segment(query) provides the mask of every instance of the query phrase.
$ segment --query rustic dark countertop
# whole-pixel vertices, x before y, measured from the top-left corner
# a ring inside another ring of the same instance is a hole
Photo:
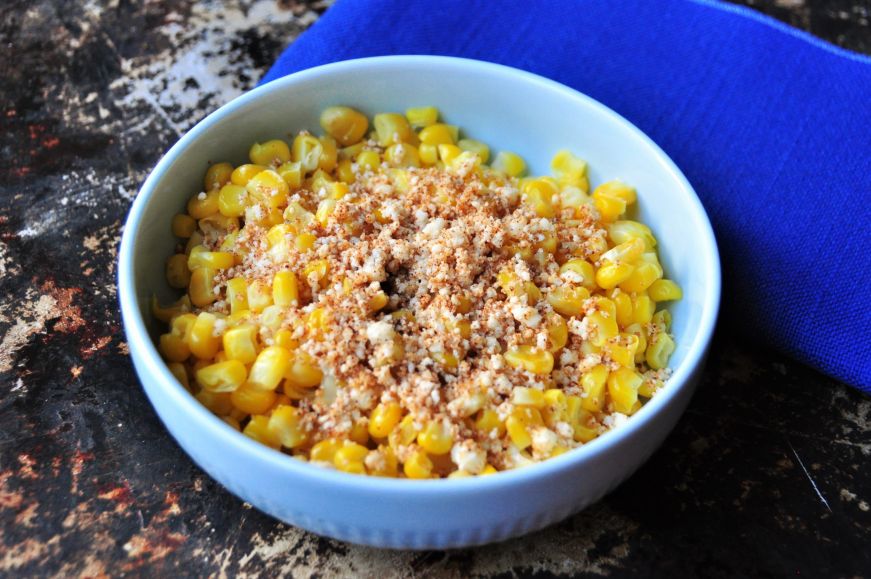
[[[197,468],[167,434],[143,394],[129,360],[117,310],[114,274],[120,230],[131,199],[153,164],[177,137],[205,114],[253,85],[285,44],[316,20],[328,3],[262,0],[118,2],[6,0],[0,8],[0,104],[0,426],[0,576],[198,575],[393,576],[599,575],[724,576],[871,576],[871,399],[721,328],[704,379],[689,409],[665,444],[636,475],[600,503],[554,527],[507,543],[453,552],[387,552],[341,544],[283,525],[236,499]],[[871,54],[871,3],[854,0],[745,0],[750,5],[847,48]]]

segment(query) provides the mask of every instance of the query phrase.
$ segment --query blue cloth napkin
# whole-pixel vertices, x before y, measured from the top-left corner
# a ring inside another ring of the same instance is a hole
[[[713,2],[682,0],[556,0],[536,1],[438,0],[341,0],[284,52],[262,82],[320,64],[361,57],[396,54],[426,54],[459,56],[501,63],[543,75],[577,89],[613,108],[651,136],[679,165],[698,192],[713,223],[723,257],[725,316],[745,338],[763,341],[820,370],[871,393],[871,99],[871,59],[835,47],[750,10]]]

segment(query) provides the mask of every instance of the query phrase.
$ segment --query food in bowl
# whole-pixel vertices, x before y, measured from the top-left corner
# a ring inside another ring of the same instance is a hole
[[[492,159],[486,144],[459,136],[458,128],[439,121],[439,112],[430,106],[368,117],[349,107],[330,107],[321,114],[323,137],[300,131],[289,144],[279,139],[252,145],[249,165],[212,164],[205,173],[204,187],[172,221],[172,232],[184,241],[165,265],[169,285],[187,292],[175,305],[154,307],[154,314],[169,325],[158,345],[173,374],[210,410],[253,439],[298,458],[352,473],[411,478],[461,477],[488,474],[544,460],[586,443],[621,423],[664,385],[674,341],[669,334],[670,314],[657,304],[682,297],[678,285],[663,277],[651,229],[623,215],[636,200],[635,189],[618,181],[602,182],[590,195],[586,163],[565,150],[554,155],[552,177],[522,177],[526,166],[519,155],[502,151]]]

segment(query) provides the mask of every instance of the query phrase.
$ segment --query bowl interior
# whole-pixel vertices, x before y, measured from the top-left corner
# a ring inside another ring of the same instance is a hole
[[[649,225],[659,241],[659,252],[667,277],[675,279],[684,290],[684,299],[671,305],[677,347],[670,364],[675,369],[698,362],[708,342],[719,299],[719,261],[709,223],[691,187],[662,151],[621,117],[591,99],[536,76],[500,66],[455,59],[424,57],[398,57],[345,62],[314,69],[268,84],[231,102],[194,128],[167,154],[146,184],[133,212],[140,217],[125,234],[135,240],[131,245],[133,285],[142,320],[153,336],[159,330],[149,312],[149,299],[155,293],[165,304],[178,296],[164,281],[163,263],[177,242],[170,232],[170,220],[202,186],[202,176],[210,163],[224,161],[236,164],[247,162],[247,152],[252,142],[288,137],[302,128],[319,132],[318,115],[325,106],[345,104],[369,114],[391,111],[401,112],[410,106],[438,106],[445,122],[459,125],[464,134],[487,143],[493,152],[510,149],[526,158],[531,174],[549,174],[550,157],[559,149],[567,149],[588,161],[592,186],[616,177],[636,187],[639,201],[632,217]],[[148,355],[157,356],[152,347]]]

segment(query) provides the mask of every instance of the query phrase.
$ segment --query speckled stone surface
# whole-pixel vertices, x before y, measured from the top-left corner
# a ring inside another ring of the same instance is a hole
[[[7,0],[0,7],[0,149],[0,560],[0,576],[209,575],[377,576],[381,577],[553,575],[597,576],[871,576],[871,402],[869,398],[721,328],[702,384],[688,411],[664,446],[635,476],[600,503],[558,525],[527,537],[478,549],[421,553],[381,551],[336,543],[278,523],[230,495],[195,466],[167,435],[136,381],[121,330],[114,285],[116,251],[126,210],[149,169],[178,136],[210,111],[252,86],[287,42],[309,26],[328,5],[318,2],[154,0],[150,2]],[[871,3],[847,0],[746,1],[750,5],[847,48],[871,53]]]

